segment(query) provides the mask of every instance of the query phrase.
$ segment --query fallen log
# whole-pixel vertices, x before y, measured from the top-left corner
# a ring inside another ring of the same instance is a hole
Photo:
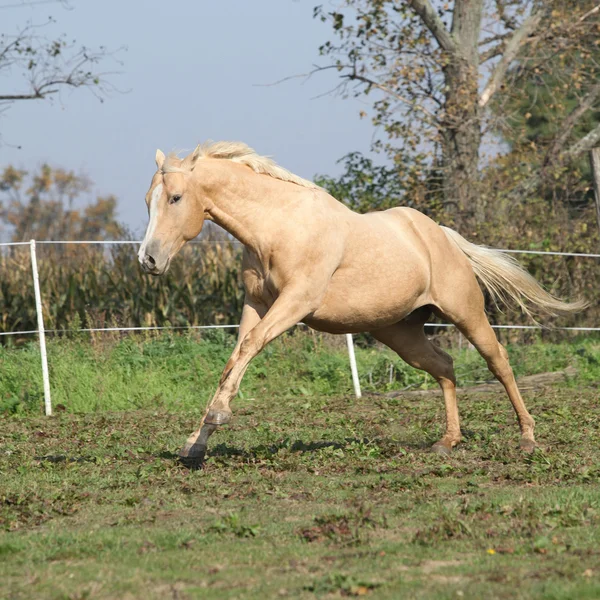
[[[517,379],[517,383],[521,391],[541,388],[551,384],[566,380],[568,378],[577,375],[577,370],[573,367],[567,367],[564,371],[549,372],[526,376]],[[495,392],[503,390],[503,386],[497,381],[490,381],[485,383],[467,387],[457,388],[457,393],[464,392],[474,393],[489,392]],[[434,388],[426,390],[402,391],[396,391],[388,392],[382,395],[389,398],[418,396],[422,396],[441,393],[437,386]]]

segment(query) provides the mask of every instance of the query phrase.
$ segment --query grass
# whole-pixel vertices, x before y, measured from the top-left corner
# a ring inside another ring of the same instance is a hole
[[[88,412],[143,409],[190,410],[204,407],[211,397],[222,370],[233,348],[235,338],[221,330],[205,332],[201,337],[193,335],[130,336],[107,343],[90,343],[89,338],[49,340],[48,349],[53,402],[71,412]],[[270,345],[251,364],[242,384],[240,398],[276,397],[282,399],[308,398],[352,393],[348,356],[343,338],[334,338],[338,343],[332,343],[331,338],[299,332],[282,338]],[[600,340],[582,339],[574,343],[540,344],[508,347],[516,376],[560,370],[572,365],[578,371],[572,386],[600,380]],[[0,346],[0,412],[27,412],[42,410],[42,387],[39,349],[35,341],[18,350]],[[357,362],[363,391],[378,393],[407,389],[437,388],[437,384],[429,375],[408,366],[392,351],[378,347],[363,346],[356,349]],[[493,379],[484,361],[475,350],[453,351],[459,387]]]
[[[211,340],[165,337],[94,347],[84,342],[50,344],[54,400],[66,407],[51,418],[40,417],[35,348],[0,351],[1,395],[14,394],[0,421],[0,598],[325,598],[361,596],[376,598],[532,598],[563,599],[600,597],[600,415],[596,341],[582,341],[573,346],[537,346],[510,350],[517,370],[544,371],[574,365],[580,376],[566,384],[526,394],[526,402],[536,420],[540,449],[528,457],[518,452],[518,431],[510,405],[504,394],[464,392],[459,401],[466,441],[449,458],[431,454],[427,449],[443,432],[443,403],[437,395],[418,398],[367,395],[361,399],[328,390],[336,382],[351,389],[342,347],[337,352],[310,340],[284,339],[254,367],[234,408],[234,422],[214,435],[205,470],[189,472],[177,462],[176,451],[195,426],[227,353]],[[368,373],[383,359],[368,349],[359,349],[359,368],[368,387]],[[478,378],[474,353],[466,352],[456,360],[464,378]],[[407,387],[411,380],[388,380],[386,386]]]

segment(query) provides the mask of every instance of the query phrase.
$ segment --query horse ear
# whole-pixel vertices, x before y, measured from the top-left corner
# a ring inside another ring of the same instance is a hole
[[[200,157],[202,153],[201,145],[197,145],[193,152],[192,153],[187,159],[188,162],[191,170],[194,168],[197,161]]]
[[[163,166],[165,159],[165,155],[161,150],[157,149],[156,152],[155,159],[158,171],[159,170],[161,170]]]

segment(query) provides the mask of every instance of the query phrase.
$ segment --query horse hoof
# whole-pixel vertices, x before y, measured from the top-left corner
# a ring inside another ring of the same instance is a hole
[[[179,463],[184,467],[191,471],[199,470],[203,469],[204,465],[204,457],[195,457],[193,458],[183,457],[179,456]]]
[[[432,446],[431,450],[432,452],[440,455],[447,456],[451,454],[451,447],[447,445],[442,442],[437,442]]]
[[[536,447],[536,445],[535,441],[527,438],[523,438],[520,442],[520,448],[523,452],[527,453],[531,453],[535,451]]]
[[[180,449],[179,455],[180,459],[204,459],[206,452],[207,448],[206,444],[185,442],[187,443]]]
[[[194,444],[186,443],[179,453],[179,463],[191,470],[197,470],[203,468],[207,445],[203,445],[196,443]]]

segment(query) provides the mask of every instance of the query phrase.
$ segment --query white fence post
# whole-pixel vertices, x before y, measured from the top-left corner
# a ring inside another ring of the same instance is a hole
[[[43,316],[37,264],[35,240],[30,240],[30,248],[35,297],[41,356],[43,381],[45,408],[45,414],[48,416],[52,415],[52,410],[48,367]]]
[[[346,334],[347,345],[351,369],[354,390],[356,398],[361,398],[361,391],[357,368],[355,355],[353,342],[353,338],[352,334]]]

